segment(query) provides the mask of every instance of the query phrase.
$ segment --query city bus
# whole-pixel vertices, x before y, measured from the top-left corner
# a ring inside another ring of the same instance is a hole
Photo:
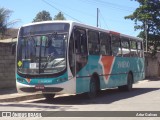
[[[144,65],[144,61],[143,40],[139,38],[126,35],[117,32],[106,30],[76,22],[72,21],[46,21],[42,22],[33,23],[22,26],[19,30],[18,35],[18,39],[16,57],[16,84],[18,92],[30,93],[39,92],[43,94],[45,98],[49,100],[54,98],[55,95],[62,94],[77,94],[86,93],[91,98],[95,98],[100,90],[103,90],[111,88],[117,88],[121,90],[130,91],[134,82],[144,79],[145,75]]]

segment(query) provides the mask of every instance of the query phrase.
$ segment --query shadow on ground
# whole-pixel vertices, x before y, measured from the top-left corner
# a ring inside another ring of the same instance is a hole
[[[74,95],[62,97],[56,97],[53,101],[49,101],[42,99],[40,99],[25,103],[14,103],[0,104],[0,108],[3,107],[15,107],[15,110],[17,106],[18,111],[19,109],[19,107],[26,108],[30,108],[32,111],[32,107],[33,108],[37,110],[49,109],[53,110],[57,110],[64,111],[73,107],[72,105],[80,105],[97,104],[110,104],[113,102],[121,100],[130,98],[147,93],[154,91],[159,90],[159,88],[134,88],[132,91],[128,92],[122,92],[117,89],[110,89],[101,91],[97,98],[91,100],[87,98],[87,95],[85,94]]]
[[[160,77],[147,77],[144,79],[151,81],[160,81]]]
[[[17,89],[15,88],[3,88],[5,89],[0,89],[0,95],[11,94],[17,93]]]
[[[83,94],[67,96],[63,97],[58,97],[51,101],[43,100],[34,101],[34,103],[42,103],[55,104],[70,105],[74,105],[78,104],[76,105],[89,104],[110,104],[110,103],[124,99],[132,98],[133,97],[144,94],[150,92],[155,91],[160,89],[158,88],[134,88],[132,91],[128,92],[124,92],[120,91],[117,89],[112,89],[104,90],[100,92],[97,98],[93,99],[92,100],[87,97],[87,94]]]

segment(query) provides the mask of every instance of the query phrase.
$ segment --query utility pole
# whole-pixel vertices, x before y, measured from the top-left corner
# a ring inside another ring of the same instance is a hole
[[[99,8],[97,8],[97,27],[99,27]]]

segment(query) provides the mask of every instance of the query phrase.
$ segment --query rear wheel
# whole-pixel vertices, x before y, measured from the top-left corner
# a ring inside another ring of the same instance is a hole
[[[55,94],[43,94],[43,95],[46,99],[47,100],[51,101],[52,100],[54,99]]]
[[[127,83],[125,90],[126,88],[126,91],[131,91],[133,87],[133,77],[131,73],[129,73],[128,76],[127,80],[128,78]]]
[[[131,91],[133,86],[133,77],[131,73],[129,73],[127,79],[127,85],[121,86],[118,87],[119,90],[124,91]]]

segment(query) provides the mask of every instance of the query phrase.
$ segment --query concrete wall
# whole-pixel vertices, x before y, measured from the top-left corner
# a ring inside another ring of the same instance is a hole
[[[146,58],[145,56],[145,65],[146,69],[145,67],[146,77],[160,77],[160,52],[159,52],[154,56],[152,56],[152,55],[148,53],[149,54],[145,54]]]
[[[10,88],[15,87],[15,55],[16,54],[12,55],[12,44],[10,43],[0,43],[0,88]]]

